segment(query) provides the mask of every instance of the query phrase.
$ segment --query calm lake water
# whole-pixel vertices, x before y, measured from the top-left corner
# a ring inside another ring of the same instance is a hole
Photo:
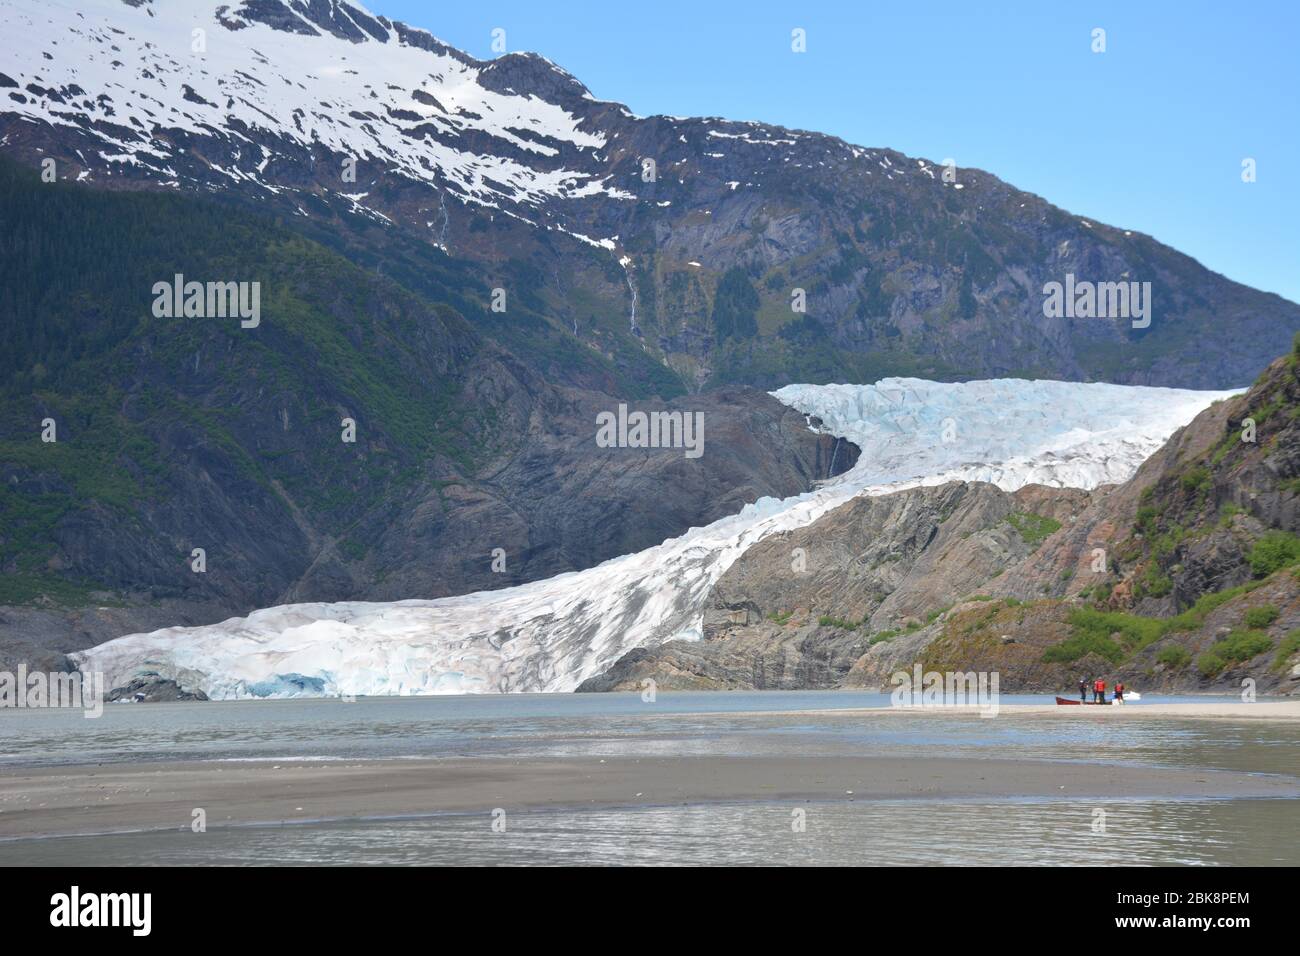
[[[86,720],[79,711],[0,711],[0,769],[161,759],[312,761],[375,758],[708,755],[927,755],[1040,759],[1219,769],[1300,776],[1300,738],[1295,725],[1178,720],[1069,722],[1030,716],[988,720],[928,715],[891,715],[887,720],[834,712],[838,708],[887,707],[888,694],[832,692],[661,693],[652,704],[633,694],[496,696],[218,702],[199,704],[109,705],[101,719]],[[0,864],[453,864],[679,863],[846,864],[1300,864],[1300,800],[1091,801],[1065,800],[748,803],[513,813],[505,833],[494,832],[483,814],[211,829],[200,842],[179,831],[0,842]],[[1092,832],[1093,814],[1099,805],[1107,810],[1107,839]],[[1002,697],[1002,703],[1043,703],[1044,697]],[[807,827],[796,833],[791,826],[793,812],[803,812]],[[1148,703],[1206,698],[1149,698]]]

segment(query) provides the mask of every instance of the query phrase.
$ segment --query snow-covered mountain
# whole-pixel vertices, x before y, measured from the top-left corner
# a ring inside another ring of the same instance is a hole
[[[207,627],[167,629],[120,638],[74,656],[81,669],[104,672],[110,686],[124,685],[139,672],[150,671],[218,698],[343,694],[398,695],[481,692],[570,691],[633,648],[700,636],[701,614],[711,587],[745,549],[770,535],[805,525],[853,497],[957,480],[986,481],[1010,491],[1029,483],[1088,488],[1125,479],[1178,428],[1211,403],[1233,393],[1039,381],[998,380],[949,385],[899,377],[868,386],[788,386],[776,396],[862,448],[857,466],[816,491],[783,500],[762,499],[734,515],[642,552],[614,559],[589,569],[517,587],[432,601],[314,604],[275,607]]]
[[[1069,213],[974,168],[943,171],[933,160],[752,121],[635,115],[620,104],[602,100],[546,57],[517,51],[480,61],[419,30],[342,0],[0,0],[0,149],[31,166],[54,158],[59,178],[104,186],[175,190],[220,197],[342,233],[363,233],[362,246],[414,240],[496,273],[480,280],[528,299],[551,327],[622,361],[651,356],[692,387],[739,382],[770,389],[794,380],[872,381],[886,374],[915,374],[948,380],[1018,376],[1198,387],[1242,386],[1288,345],[1300,308],[1237,285],[1140,233]],[[1125,318],[1045,317],[1042,287],[1069,274],[1088,280],[1151,282],[1155,299],[1151,326],[1135,330]],[[716,294],[724,277],[740,289],[740,270],[766,312],[786,320],[749,338],[717,323]],[[788,307],[795,288],[810,294],[806,317]]]
[[[109,179],[125,166],[142,167],[169,183],[211,188],[215,177],[281,194],[318,149],[358,160],[378,159],[392,173],[435,184],[465,201],[489,207],[536,207],[546,200],[595,196],[634,198],[609,188],[594,172],[590,153],[607,146],[603,133],[581,129],[581,120],[554,102],[501,86],[502,67],[478,63],[430,36],[343,2],[218,4],[193,0],[138,0],[4,0],[6,31],[25,42],[6,45],[3,84],[14,89],[5,108],[25,118],[86,133],[81,180]],[[333,171],[339,192],[368,214],[387,218],[367,204],[364,184],[348,188],[342,164]],[[219,139],[228,149],[226,156],[205,149],[202,158],[187,157],[193,137]],[[567,74],[548,62],[537,67],[586,94]]]
[[[570,689],[632,648],[696,632],[711,583],[750,542],[808,521],[852,495],[956,477],[1087,485],[1121,479],[1210,394],[991,379],[1036,378],[1222,388],[1245,384],[1290,344],[1300,307],[1236,284],[1139,232],[1097,223],[965,166],[946,178],[932,160],[758,122],[634,115],[535,53],[481,60],[347,0],[0,0],[0,165],[14,214],[35,239],[10,248],[57,261],[2,319],[24,350],[9,371],[28,401],[9,410],[0,438],[27,441],[57,390],[74,422],[92,412],[125,431],[37,460],[0,463],[25,523],[0,556],[33,580],[7,592],[42,595],[48,570],[91,600],[103,589],[150,608],[170,600],[202,608],[132,620],[113,634],[288,601],[447,595],[491,585],[465,542],[507,542],[535,563],[515,570],[522,587],[423,602],[292,604],[207,628],[133,635],[85,655],[118,678],[150,666],[219,695]],[[639,553],[591,565],[706,521],[774,488],[784,495],[824,474],[817,440],[796,455],[769,436],[762,461],[742,460],[775,411],[804,440],[797,418],[759,394],[729,402],[737,469],[644,467],[585,453],[591,409],[630,401],[710,408],[734,385],[771,390],[863,448],[851,474],[804,497],[768,501]],[[159,278],[217,268],[268,287],[258,332],[230,343],[212,323],[151,322],[146,293]],[[1099,282],[1151,282],[1151,322],[1044,314],[1043,287],[1068,275]],[[157,241],[139,257],[86,242],[88,211],[107,205]],[[635,541],[599,513],[653,498],[728,505],[675,511]],[[333,455],[343,414],[362,424],[356,458]],[[201,576],[177,558],[197,543],[224,557]],[[877,381],[894,374],[970,385],[887,377],[876,386],[788,386],[788,382]],[[30,173],[49,160],[61,184],[51,189]],[[505,315],[488,306],[498,289],[510,295]],[[91,468],[121,481],[79,481]],[[54,322],[42,284],[59,293]]]

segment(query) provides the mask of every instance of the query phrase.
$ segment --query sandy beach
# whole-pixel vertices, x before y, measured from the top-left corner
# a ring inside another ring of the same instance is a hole
[[[1144,720],[1148,718],[1174,718],[1178,719],[1281,722],[1300,721],[1300,701],[1223,702],[1217,701],[1202,703],[1138,703],[1097,706],[1063,706],[1055,704],[999,704],[996,717],[1032,716],[1076,720],[1081,717],[1099,720]],[[844,710],[840,713],[865,715],[980,715],[987,709],[973,706],[910,707]]]
[[[1217,771],[1102,766],[1061,762],[948,758],[663,757],[511,760],[490,758],[272,764],[223,762],[61,768],[0,776],[0,837],[189,828],[194,808],[206,810],[208,827],[456,812],[489,814],[497,807],[507,810],[685,804],[753,800],[860,800],[1041,797],[1169,798],[1300,797],[1300,781]]]
[[[378,760],[152,762],[6,770],[0,774],[0,838],[189,828],[196,807],[205,810],[208,827],[421,815],[450,812],[491,814],[493,810],[679,805],[737,801],[1061,798],[1300,798],[1300,779],[1203,769],[1140,767],[1043,760],[876,756],[827,756],[507,758],[492,757]],[[865,712],[887,720],[890,710]]]

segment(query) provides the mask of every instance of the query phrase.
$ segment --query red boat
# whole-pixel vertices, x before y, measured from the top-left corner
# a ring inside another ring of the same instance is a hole
[[[1084,704],[1093,705],[1103,705],[1103,702],[1091,701],[1093,700],[1086,701],[1056,696],[1055,699],[1057,705],[1080,705]]]

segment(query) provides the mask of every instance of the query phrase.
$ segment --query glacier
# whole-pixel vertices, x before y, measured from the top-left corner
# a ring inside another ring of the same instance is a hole
[[[1208,405],[1237,393],[1049,381],[1000,380],[940,384],[912,378],[888,378],[871,385],[789,385],[771,394],[808,417],[809,426],[856,443],[862,451],[855,467],[807,493],[783,499],[764,498],[727,517],[646,550],[608,560],[594,567],[515,587],[432,600],[312,603],[273,607],[209,626],[168,628],[122,637],[71,656],[83,672],[103,672],[109,687],[123,686],[141,672],[154,672],[215,699],[350,695],[418,695],[493,692],[568,692],[637,646],[653,646],[670,639],[700,639],[704,605],[714,583],[747,548],[769,535],[806,525],[858,495],[881,495],[913,486],[984,480],[1010,492],[1028,483],[1086,488],[1124,481],[1174,432]]]

